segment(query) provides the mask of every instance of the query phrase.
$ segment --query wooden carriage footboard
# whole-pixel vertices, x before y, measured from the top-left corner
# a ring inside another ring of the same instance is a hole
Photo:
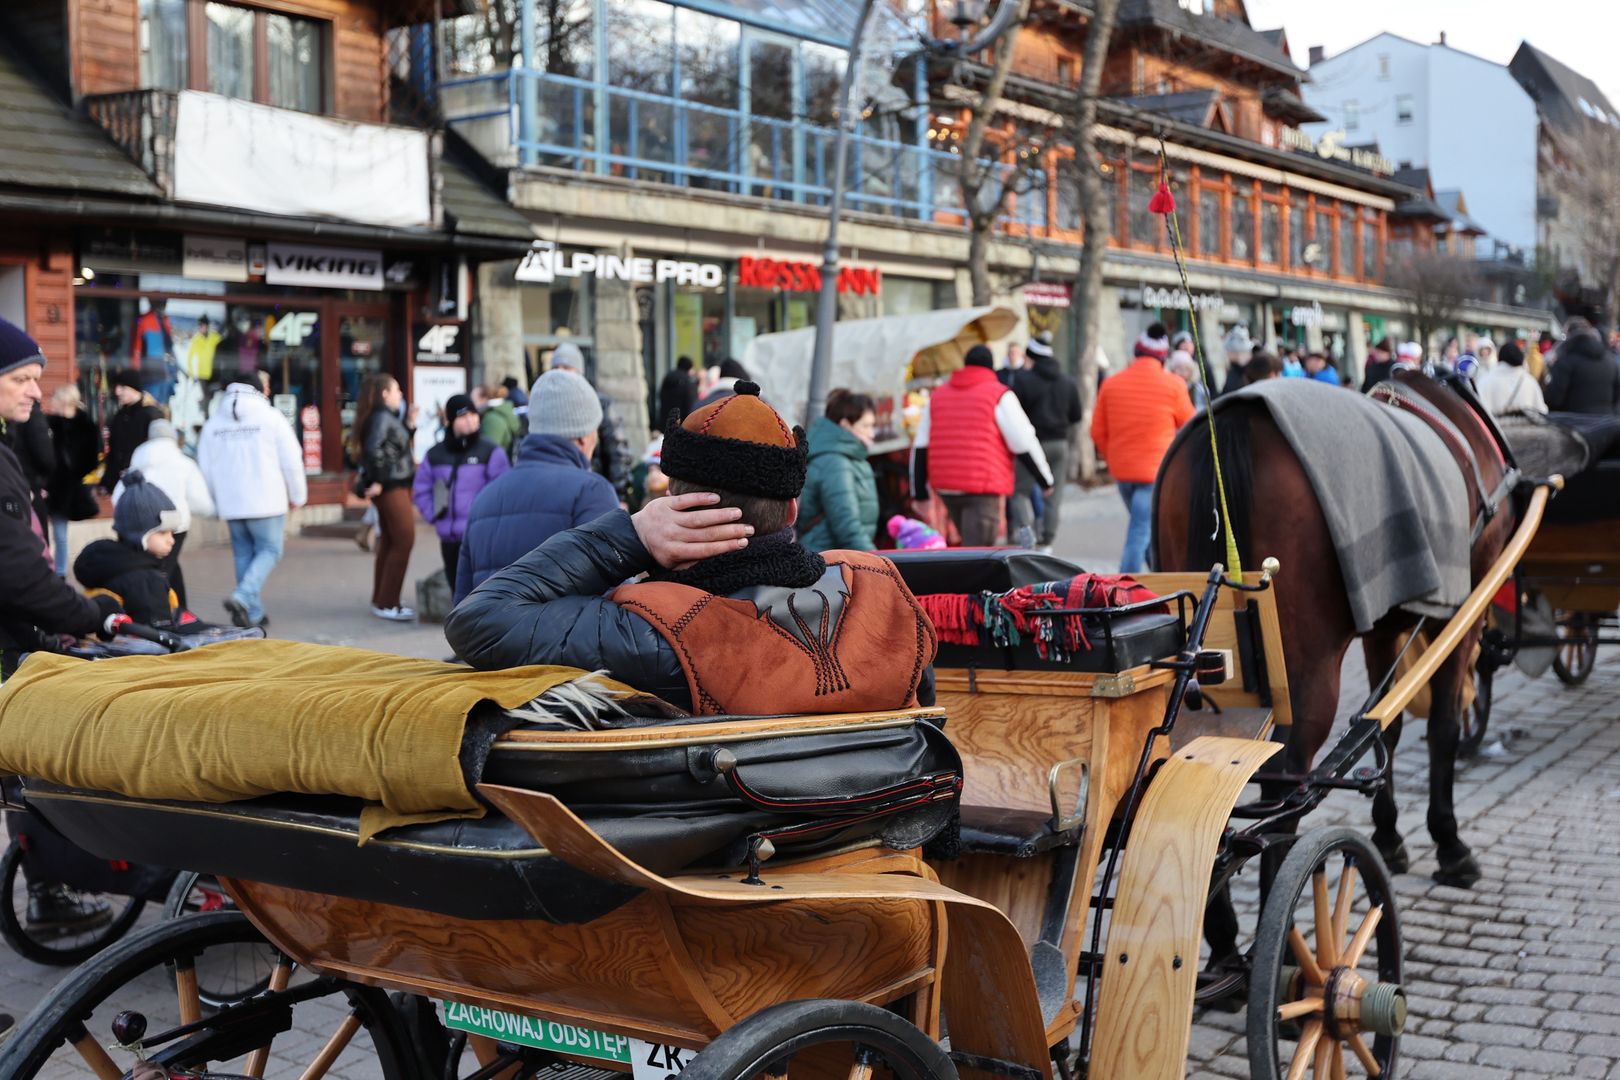
[[[1048,1080],[1052,1076],[1041,1009],[1023,945],[1015,928],[998,908],[923,877],[900,874],[772,874],[768,863],[761,871],[763,886],[709,875],[664,878],[631,861],[605,841],[558,800],[544,793],[482,784],[478,791],[560,858],[595,875],[678,898],[687,903],[735,907],[824,900],[922,900],[942,905],[948,916],[948,940],[942,977],[946,1009],[954,1001],[963,1006],[949,1015],[952,1050],[1024,1065]],[[964,1080],[981,1075],[964,1068]]]

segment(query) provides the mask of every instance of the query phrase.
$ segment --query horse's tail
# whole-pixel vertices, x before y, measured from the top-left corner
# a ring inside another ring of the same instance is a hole
[[[1190,493],[1186,569],[1206,570],[1215,563],[1226,563],[1225,524],[1221,517],[1215,467],[1207,426],[1207,415],[1199,414],[1182,442],[1182,451],[1188,458]],[[1253,406],[1237,404],[1220,409],[1216,431],[1221,476],[1238,550],[1246,569],[1252,561],[1250,516],[1253,503],[1253,468],[1250,429]]]

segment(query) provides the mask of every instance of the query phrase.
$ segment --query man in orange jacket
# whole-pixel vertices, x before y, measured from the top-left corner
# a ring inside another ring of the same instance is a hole
[[[1143,571],[1151,529],[1152,489],[1161,462],[1177,430],[1195,414],[1186,383],[1163,368],[1170,347],[1164,327],[1156,322],[1148,327],[1135,346],[1135,360],[1129,367],[1104,381],[1099,390],[1090,431],[1101,457],[1105,459],[1130,514],[1120,566],[1122,574]]]

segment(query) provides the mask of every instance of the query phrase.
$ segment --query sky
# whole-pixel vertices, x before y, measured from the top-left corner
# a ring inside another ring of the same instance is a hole
[[[1258,30],[1284,26],[1294,61],[1305,67],[1311,45],[1323,45],[1330,57],[1386,30],[1425,44],[1437,41],[1440,31],[1447,32],[1447,45],[1506,65],[1523,39],[1596,82],[1616,108],[1620,110],[1620,67],[1615,46],[1620,39],[1620,0],[1417,0],[1354,0],[1348,3],[1325,0],[1245,0],[1251,22]]]

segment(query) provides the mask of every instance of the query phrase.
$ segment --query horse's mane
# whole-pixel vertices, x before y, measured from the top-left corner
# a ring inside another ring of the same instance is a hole
[[[1207,568],[1226,559],[1223,525],[1220,519],[1214,465],[1207,428],[1208,414],[1199,413],[1181,444],[1189,467],[1190,499],[1186,567]],[[1257,403],[1231,402],[1219,408],[1216,432],[1222,477],[1239,554],[1246,567],[1252,560],[1250,515],[1253,498],[1253,472],[1250,439],[1250,420],[1256,409],[1264,408]]]

